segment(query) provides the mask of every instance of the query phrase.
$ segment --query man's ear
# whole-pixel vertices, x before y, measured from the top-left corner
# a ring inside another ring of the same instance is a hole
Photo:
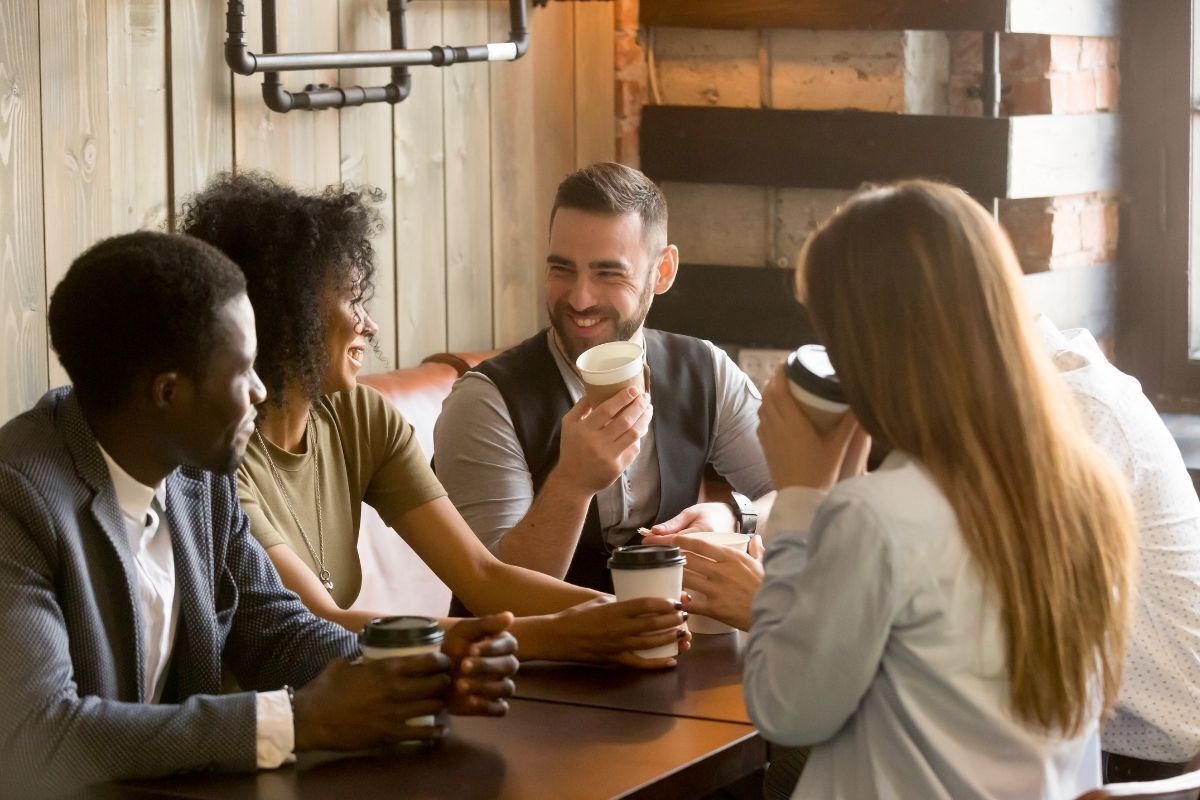
[[[679,252],[677,246],[670,244],[663,249],[655,269],[654,277],[655,281],[654,294],[659,295],[663,294],[671,288],[678,272],[679,264]]]
[[[191,381],[187,377],[176,371],[157,373],[153,378],[150,385],[150,399],[153,406],[158,409],[165,410],[178,407],[181,403],[189,400],[193,389]]]

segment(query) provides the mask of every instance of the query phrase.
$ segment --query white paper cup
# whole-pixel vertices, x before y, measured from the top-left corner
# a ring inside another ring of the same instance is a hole
[[[720,532],[700,532],[687,534],[712,544],[726,547],[743,552],[747,552],[751,535],[730,531]],[[712,618],[697,614],[690,614],[688,621],[689,630],[694,634],[723,634],[733,632],[735,628]],[[687,589],[693,599],[705,599],[707,595],[692,588]],[[699,554],[688,552],[688,558],[705,558]]]
[[[365,661],[414,656],[440,651],[444,635],[436,620],[427,617],[411,616],[395,616],[374,619],[367,623],[359,636],[359,644]],[[433,714],[406,719],[406,724],[413,726],[432,726],[436,723]]]
[[[686,560],[678,547],[666,545],[635,545],[617,548],[608,562],[612,577],[617,600],[621,601],[645,597],[660,597],[677,603],[682,593],[682,582],[683,568]],[[678,642],[674,641],[668,644],[634,653],[648,659],[671,657],[678,654]]]
[[[824,347],[819,345],[805,345],[788,356],[786,366],[790,391],[820,435],[827,435],[836,427],[849,407]]]
[[[578,357],[576,364],[588,398],[593,408],[629,386],[634,386],[644,393],[646,389],[644,350],[640,344],[628,341],[618,341],[598,345],[587,350]]]

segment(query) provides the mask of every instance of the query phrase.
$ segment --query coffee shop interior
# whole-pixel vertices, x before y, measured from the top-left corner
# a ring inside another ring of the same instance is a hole
[[[0,0],[0,423],[0,626],[17,634],[0,652],[0,797],[777,798],[1200,798],[1200,281],[1190,280],[1200,229],[1200,8],[1189,0]],[[242,359],[235,411],[209,394],[225,352]],[[226,461],[198,456],[199,437],[227,426]],[[620,341],[632,365],[595,356]]]

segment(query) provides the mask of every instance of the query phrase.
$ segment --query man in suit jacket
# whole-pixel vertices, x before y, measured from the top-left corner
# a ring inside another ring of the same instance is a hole
[[[346,660],[359,654],[354,636],[314,616],[282,585],[239,508],[233,470],[244,452],[264,390],[253,368],[255,329],[241,271],[213,248],[185,237],[139,232],[101,242],[76,260],[55,292],[48,314],[53,345],[75,386],[50,391],[35,407],[0,428],[0,628],[5,638],[0,663],[0,797],[57,794],[94,782],[212,768],[240,770],[277,766],[304,749],[354,749],[440,735],[440,727],[410,727],[404,720],[448,708],[463,713],[502,713],[516,662],[506,614],[471,622],[450,632],[443,653],[357,665]],[[220,695],[222,662],[247,691]],[[469,651],[474,656],[464,677],[460,662]]]

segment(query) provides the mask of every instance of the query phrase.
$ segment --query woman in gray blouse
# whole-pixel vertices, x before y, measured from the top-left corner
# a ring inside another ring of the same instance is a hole
[[[1134,575],[1134,529],[1127,499],[1116,475],[1090,440],[1041,346],[1021,292],[1020,272],[1007,239],[987,212],[958,189],[927,182],[909,182],[859,193],[811,238],[802,257],[799,291],[828,350],[853,409],[830,436],[817,435],[778,374],[765,392],[759,432],[779,495],[762,586],[755,598],[744,684],[750,715],[769,741],[814,747],[793,797],[1071,798],[1100,784],[1097,722],[1116,697]],[[836,482],[858,425],[893,451],[873,473]]]

